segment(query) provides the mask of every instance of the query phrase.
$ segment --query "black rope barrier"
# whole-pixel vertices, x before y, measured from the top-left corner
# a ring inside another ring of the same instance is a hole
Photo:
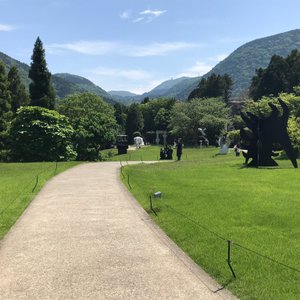
[[[225,238],[219,234],[209,229],[195,220],[178,211],[172,207],[162,202],[159,203],[171,210],[175,213],[181,216],[189,221],[195,225],[199,227],[217,237],[221,240],[226,241],[227,244],[228,242],[228,256],[227,261],[232,273],[235,278],[236,276],[231,266],[230,249],[230,244],[235,246],[240,247],[240,248],[255,254],[272,262],[282,266],[298,273],[300,273],[300,271],[296,268],[290,266],[275,259],[266,255],[260,253],[233,241],[229,240]]]
[[[32,181],[32,178],[25,183],[25,184],[23,188],[17,196],[12,199],[0,212],[0,216],[9,209],[12,205],[25,191],[29,186]],[[46,168],[37,174],[35,178],[35,184],[32,190],[31,189],[31,193],[33,193],[38,184],[39,180],[39,176],[43,173],[52,168],[52,165],[50,165],[50,166]],[[57,170],[57,165],[56,168]]]
[[[271,261],[271,262],[276,263],[287,268],[296,272],[300,273],[300,270],[297,269],[281,262],[273,258],[269,257],[266,255],[260,253],[256,251],[241,245],[235,242],[232,242],[232,244],[243,249],[247,251],[255,254],[261,257]]]

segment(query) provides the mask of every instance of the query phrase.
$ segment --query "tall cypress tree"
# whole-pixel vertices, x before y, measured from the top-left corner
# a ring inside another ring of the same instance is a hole
[[[6,148],[5,147],[8,125],[12,115],[10,101],[10,94],[8,88],[8,83],[7,76],[5,70],[4,64],[0,61],[0,149]]]
[[[18,108],[22,106],[25,106],[29,104],[29,95],[27,94],[25,86],[22,84],[17,67],[13,66],[8,73],[7,78],[8,76],[8,88],[10,92],[11,100],[11,108],[13,113],[15,114]]]
[[[51,78],[51,74],[48,70],[46,61],[45,56],[45,51],[42,42],[39,37],[38,37],[34,45],[33,54],[31,58],[32,60],[29,72],[29,77],[32,81],[29,87],[31,100],[30,105],[35,106],[39,106],[50,109],[54,109],[55,103],[55,94],[54,89],[50,82]]]

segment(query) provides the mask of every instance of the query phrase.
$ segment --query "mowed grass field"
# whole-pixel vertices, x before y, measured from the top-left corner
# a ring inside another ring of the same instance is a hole
[[[2,239],[7,232],[23,212],[37,193],[45,183],[48,180],[55,175],[69,168],[78,164],[78,162],[60,162],[56,164],[55,162],[44,162],[40,163],[0,163],[0,239]],[[37,175],[38,177],[38,183],[37,180]]]
[[[151,160],[157,160],[159,153],[159,147],[146,147],[135,151],[131,151],[126,155],[115,156],[110,159],[123,161],[123,181],[128,187],[128,177],[131,188],[130,190],[142,206],[168,235],[206,271],[210,274],[221,284],[242,299],[300,299],[300,169],[294,169],[288,160],[278,160],[279,168],[243,168],[244,157],[235,157],[233,152],[223,156],[218,154],[218,148],[196,149],[183,149],[182,161],[178,162],[132,165],[126,165],[126,160]],[[153,199],[153,206],[157,216],[149,209],[149,195],[157,191],[163,192],[161,199]],[[233,276],[227,264],[227,240],[231,240],[231,260],[236,279]]]

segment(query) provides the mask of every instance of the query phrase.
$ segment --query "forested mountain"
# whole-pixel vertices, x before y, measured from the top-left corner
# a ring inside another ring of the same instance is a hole
[[[132,97],[137,96],[137,94],[127,91],[116,91],[112,90],[114,91],[108,91],[109,94],[113,96],[128,97]]]
[[[300,49],[300,29],[296,29],[288,32],[282,33],[267,37],[254,40],[243,45],[237,49],[225,59],[219,63],[209,72],[203,76],[205,79],[213,73],[222,75],[226,73],[231,77],[234,83],[232,91],[232,97],[238,97],[247,93],[252,78],[255,74],[255,70],[259,68],[265,68],[270,61],[271,57],[275,54],[285,57],[288,56],[293,49]],[[160,97],[173,97],[177,99],[185,100],[188,96],[196,87],[200,81],[201,77],[187,78],[189,77],[177,78],[179,79],[169,80],[164,82],[149,92],[142,95],[141,99],[147,97],[151,98]]]
[[[259,68],[266,68],[272,56],[276,54],[284,57],[288,56],[293,49],[300,49],[300,29],[294,30],[255,40],[247,43],[238,48],[225,59],[219,63],[209,72],[203,76],[205,79],[213,73],[222,75],[226,73],[232,78],[233,82],[232,96],[236,98],[247,93],[250,86],[252,77],[255,75],[255,70]],[[150,91],[141,95],[135,95],[131,93],[122,91],[114,91],[108,93],[87,79],[79,76],[65,73],[61,73],[52,75],[52,82],[55,88],[57,97],[62,98],[75,92],[82,92],[86,91],[91,92],[103,97],[106,101],[112,103],[114,100],[126,103],[138,102],[147,97],[151,99],[160,97],[171,98],[182,100],[186,100],[191,92],[196,88],[202,77],[183,77],[169,80],[162,83]],[[30,82],[28,76],[29,66],[14,59],[0,52],[0,58],[4,63],[7,70],[14,65],[18,67],[22,81],[27,88]]]
[[[180,78],[168,80],[162,83],[153,89],[149,92],[145,93],[140,96],[140,99],[143,99],[147,97],[152,98],[157,98],[162,97],[173,98],[181,100],[187,99],[188,96],[192,90],[196,88],[197,85],[201,78],[201,77],[190,78],[188,77],[180,77]]]
[[[6,70],[7,73],[12,66],[16,66],[18,68],[19,74],[23,84],[24,84],[27,89],[29,86],[30,80],[28,76],[29,68],[30,67],[26,64],[18,61],[1,52],[0,53],[0,61],[2,61],[4,63]]]
[[[62,98],[66,96],[74,93],[87,92],[91,92],[104,98],[104,100],[110,103],[115,103],[112,96],[102,89],[87,79],[79,76],[65,73],[61,73],[57,74],[53,74],[51,78],[57,97]],[[30,79],[28,78],[29,66],[16,60],[1,52],[0,53],[0,60],[4,63],[7,73],[12,66],[16,66],[18,68],[22,83],[24,84],[27,89],[28,89],[30,83]]]
[[[113,103],[115,102],[112,96],[104,90],[89,80],[83,77],[76,75],[65,73],[57,73],[52,76],[52,80],[58,96],[62,98],[66,96],[75,92],[88,92],[93,93],[101,97],[108,102]]]
[[[255,70],[259,68],[265,68],[269,63],[271,58],[274,54],[279,55],[284,57],[288,56],[293,49],[300,49],[300,29],[296,29],[291,31],[255,40],[243,45],[236,50],[225,59],[214,67],[208,74],[204,75],[205,78],[213,73],[222,74],[226,73],[231,76],[234,83],[232,92],[232,96],[236,97],[245,93],[248,89],[251,83],[251,79],[255,74]]]

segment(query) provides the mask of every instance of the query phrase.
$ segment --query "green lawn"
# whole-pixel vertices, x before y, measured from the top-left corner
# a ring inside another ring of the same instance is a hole
[[[10,228],[16,221],[33,198],[45,183],[48,180],[55,175],[79,163],[77,162],[61,162],[57,163],[51,162],[44,162],[42,163],[0,163],[0,238],[1,240]],[[38,183],[36,186],[37,180],[37,174],[38,176]]]
[[[289,161],[280,159],[278,168],[243,168],[243,158],[234,156],[232,152],[225,156],[215,155],[219,151],[215,148],[207,149],[184,149],[181,162],[132,165],[126,166],[123,171],[125,185],[129,174],[131,191],[140,203],[167,234],[205,270],[240,298],[245,299],[300,299],[300,188],[300,169],[294,169]],[[147,147],[141,150],[130,152],[131,159],[142,160],[155,160],[159,150],[157,147]],[[227,239],[232,240],[232,266],[238,278],[234,279],[227,264]],[[160,190],[163,195],[161,199],[154,199],[153,204],[158,216],[156,216],[149,210],[149,194]],[[121,158],[116,156],[112,159]]]

